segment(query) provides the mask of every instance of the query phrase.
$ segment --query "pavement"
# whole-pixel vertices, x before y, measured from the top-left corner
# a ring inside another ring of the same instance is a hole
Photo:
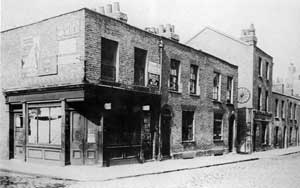
[[[198,157],[191,159],[173,159],[162,161],[147,162],[142,164],[133,164],[105,167],[99,165],[85,166],[75,166],[71,165],[67,166],[51,166],[43,164],[29,163],[25,163],[24,161],[16,160],[0,160],[0,171],[18,173],[43,177],[48,177],[58,179],[81,181],[106,181],[118,179],[142,176],[188,170],[204,168],[229,164],[238,163],[256,160],[297,153],[300,153],[300,146],[283,149],[276,149],[248,154],[237,154],[231,153],[220,156],[214,156]]]

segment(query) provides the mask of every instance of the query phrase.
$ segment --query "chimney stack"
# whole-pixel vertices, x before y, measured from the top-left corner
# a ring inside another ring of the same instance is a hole
[[[255,33],[255,29],[253,24],[251,24],[249,28],[250,29],[244,29],[242,30],[240,39],[245,42],[249,44],[250,45],[254,45],[254,47],[257,43],[257,38]]]
[[[112,14],[112,4],[107,4],[106,7],[106,14],[108,15]]]
[[[98,12],[104,15],[105,13],[105,9],[102,5],[101,8],[100,6]]]
[[[113,13],[121,12],[120,11],[120,6],[119,2],[114,2],[113,5]]]
[[[126,22],[128,21],[127,14],[124,13],[120,11],[120,3],[118,2],[113,2],[113,4],[107,4],[105,9],[103,6],[100,6],[97,11],[101,14],[117,19],[121,21]]]

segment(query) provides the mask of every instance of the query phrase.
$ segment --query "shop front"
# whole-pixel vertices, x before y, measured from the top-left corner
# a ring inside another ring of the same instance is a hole
[[[89,88],[81,87],[69,88],[57,88],[53,90],[46,89],[6,92],[7,102],[10,107],[10,158],[31,162],[39,162],[60,165],[87,165],[98,164],[106,166],[123,163],[140,162],[154,158],[156,154],[152,148],[155,148],[153,140],[158,120],[159,109],[156,109],[160,101],[159,95],[101,87]]]

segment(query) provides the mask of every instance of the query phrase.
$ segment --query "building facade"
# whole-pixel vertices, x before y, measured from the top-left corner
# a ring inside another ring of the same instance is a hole
[[[283,92],[277,92],[273,91],[273,97],[272,101],[273,107],[273,114],[274,114],[273,118],[274,124],[272,138],[272,143],[275,148],[286,148],[292,146],[299,146],[300,142],[299,138],[300,116],[300,98],[295,97],[287,95]]]
[[[237,66],[232,65],[221,59],[179,43],[176,37],[167,38],[168,35],[160,35],[134,27],[126,23],[128,17],[119,11],[118,3],[113,6],[109,6],[105,16],[102,12],[86,9],[82,9],[61,15],[28,25],[1,32],[1,65],[3,70],[1,79],[3,92],[1,108],[1,148],[2,158],[13,158],[28,161],[65,165],[101,164],[105,166],[123,163],[144,161],[163,158],[221,154],[234,150],[236,133],[235,127],[237,98]]]
[[[271,104],[270,102],[272,98],[272,73],[273,61],[272,57],[257,46],[257,38],[255,34],[255,30],[252,24],[249,29],[242,30],[241,37],[238,39],[223,33],[212,28],[206,27],[196,35],[189,40],[186,44],[191,46],[197,49],[206,51],[234,64],[239,66],[238,86],[239,90],[238,103],[238,127],[237,125],[238,137],[237,139],[239,152],[249,152],[261,150],[269,148],[271,145],[270,137],[272,129],[272,115]]]

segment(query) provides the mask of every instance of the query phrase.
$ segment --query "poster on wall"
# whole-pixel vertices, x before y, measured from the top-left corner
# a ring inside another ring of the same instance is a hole
[[[148,85],[151,86],[155,87],[159,87],[160,83],[161,66],[159,63],[151,62],[152,61],[148,62]]]
[[[21,42],[22,53],[21,64],[22,73],[23,77],[34,76],[37,74],[38,60],[39,62],[40,54],[40,50],[39,37],[37,36],[33,37],[32,36],[24,38],[23,38]]]

